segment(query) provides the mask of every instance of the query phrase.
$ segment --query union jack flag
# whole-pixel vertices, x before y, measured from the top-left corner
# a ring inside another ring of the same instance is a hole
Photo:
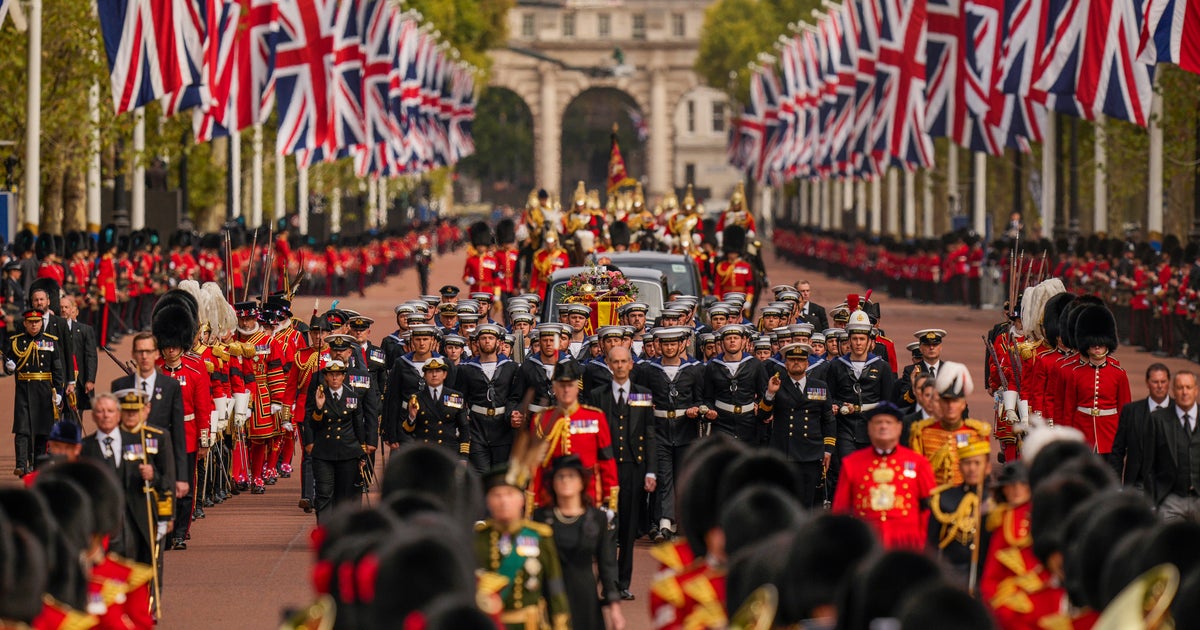
[[[1050,109],[1079,117],[1084,116],[1083,108],[1075,98],[1075,87],[1077,78],[1079,57],[1082,53],[1084,35],[1087,19],[1087,7],[1076,0],[1046,0],[1043,16],[1044,24],[1042,29],[1043,39],[1034,73],[1034,90],[1046,95],[1045,102]]]
[[[932,137],[957,138],[965,113],[962,101],[959,56],[959,46],[961,29],[961,0],[927,0],[926,113],[927,130]]]
[[[1040,141],[1046,113],[1046,94],[1034,87],[1035,72],[1041,44],[1044,39],[1045,24],[1041,17],[1045,0],[1005,0],[1004,15],[1005,32],[993,92],[994,100],[1002,94],[1015,97],[1005,100],[1002,106],[994,102],[988,114],[987,124],[1009,129],[1009,135],[1029,140]]]
[[[116,114],[131,111],[198,81],[189,64],[192,55],[182,25],[189,22],[189,2],[185,0],[97,0],[97,10],[109,65],[111,86]]]
[[[833,63],[838,76],[835,92],[836,102],[834,107],[833,130],[833,149],[832,158],[835,173],[845,176],[851,173],[853,161],[850,142],[854,125],[854,102],[856,95],[856,85],[858,26],[856,17],[846,2],[830,10],[830,20],[836,24],[838,33],[837,46],[833,51]]]
[[[880,25],[878,8],[875,2],[868,0],[854,0],[854,8],[857,16],[858,34],[855,81],[854,114],[854,125],[852,135],[854,162],[854,170],[857,176],[871,178],[879,172],[878,166],[872,158],[873,139],[871,135],[871,126],[876,107],[875,98],[875,88],[876,66]]]
[[[194,115],[193,126],[197,139],[202,141],[226,135],[266,121],[273,106],[274,47],[278,9],[277,0],[238,0],[224,3],[217,24],[213,60],[206,63],[213,100],[210,106]]]
[[[464,67],[458,66],[454,70],[453,83],[453,110],[450,117],[449,128],[449,137],[452,161],[456,162],[473,153],[475,148],[471,131],[475,112],[474,108],[475,86],[473,74]]]
[[[1162,62],[1174,63],[1186,70],[1200,74],[1200,38],[1196,38],[1200,30],[1200,3],[1195,0],[1150,0],[1146,10],[1146,19],[1142,29],[1138,60],[1147,64]],[[2,22],[2,10],[0,10],[0,22]]]
[[[209,105],[210,97],[209,86],[203,66],[211,56],[210,49],[216,47],[216,41],[208,36],[214,32],[221,9],[214,0],[183,0],[179,5],[182,10],[178,16],[176,26],[178,34],[185,42],[187,73],[184,84],[181,88],[165,95],[162,99],[164,112],[169,115],[179,113],[186,110]]]
[[[766,181],[766,169],[768,156],[775,148],[781,140],[779,113],[780,88],[778,79],[772,66],[763,64],[759,69],[751,85],[751,100],[755,101],[755,108],[761,113],[763,128],[762,138],[754,164],[754,178],[761,183]]]
[[[364,38],[366,53],[362,82],[364,125],[364,143],[356,153],[356,173],[361,177],[371,174],[392,174],[396,169],[394,154],[390,149],[391,130],[389,126],[390,109],[389,92],[389,82],[396,54],[395,23],[397,13],[394,7],[385,0],[370,0],[364,4],[363,10],[366,16]]]
[[[279,120],[279,132],[277,136],[277,151],[284,156],[304,149],[315,150],[327,146],[332,135],[330,97],[335,53],[337,8],[337,0],[294,0],[280,4],[276,30],[274,90]]]
[[[780,178],[787,179],[789,167],[796,150],[797,131],[801,124],[795,105],[798,91],[798,64],[797,39],[790,38],[780,52],[780,68],[782,72],[782,80],[780,86],[780,103],[779,110],[780,140],[767,157],[768,163],[767,167],[769,180],[776,181]]]
[[[819,109],[819,132],[814,165],[823,176],[827,176],[833,171],[834,121],[836,114],[839,75],[835,59],[840,40],[839,25],[833,18],[827,16],[819,22],[818,28],[816,61],[819,65],[820,76]]]
[[[929,167],[933,162],[932,142],[926,130],[925,114],[926,0],[880,0],[879,5],[879,45],[876,63],[876,108],[872,130],[875,141],[873,153],[878,161],[890,160],[892,164],[906,168]]]

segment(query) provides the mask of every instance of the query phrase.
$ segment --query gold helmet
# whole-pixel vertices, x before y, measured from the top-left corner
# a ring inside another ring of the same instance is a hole
[[[590,211],[598,211],[601,207],[599,192],[597,189],[593,189],[587,192],[587,206]]]
[[[696,206],[696,201],[694,197],[692,184],[688,184],[684,198],[682,203],[682,207],[685,212],[691,212],[695,210]]]
[[[582,207],[586,205],[587,199],[587,194],[585,184],[583,181],[579,181],[574,194],[574,205]]]
[[[735,189],[730,198],[730,207],[740,207],[744,205],[745,197],[744,186],[743,182],[737,182]]]
[[[631,210],[638,211],[643,207],[645,202],[642,185],[641,182],[637,183],[632,197]]]
[[[528,208],[535,208],[539,206],[539,201],[538,194],[536,190],[531,190],[528,196],[526,206]]]
[[[677,209],[679,204],[678,199],[673,189],[666,194],[662,200],[661,205],[662,210],[669,211]]]

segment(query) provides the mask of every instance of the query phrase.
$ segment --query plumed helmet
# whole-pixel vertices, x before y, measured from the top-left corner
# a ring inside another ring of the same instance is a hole
[[[959,398],[970,396],[974,390],[974,384],[968,368],[964,363],[945,361],[938,370],[935,382],[935,389],[942,398]]]

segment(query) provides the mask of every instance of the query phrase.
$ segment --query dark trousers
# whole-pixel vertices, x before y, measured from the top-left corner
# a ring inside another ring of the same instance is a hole
[[[14,443],[16,459],[16,467],[20,468],[27,472],[34,470],[38,457],[46,453],[47,447],[47,436],[43,435],[33,436],[19,433],[14,435]]]
[[[197,495],[196,481],[197,453],[187,453],[187,470],[177,472],[177,479],[188,483],[190,487],[188,495],[184,497],[176,497],[175,524],[173,534],[175,538],[183,539],[189,531],[194,509],[194,500]]]
[[[305,499],[313,500],[315,496],[315,483],[313,471],[313,458],[306,452],[302,455],[301,470],[301,497]]]
[[[618,573],[617,586],[618,590],[627,590],[631,582],[635,539],[646,501],[645,484],[645,467],[635,462],[617,464],[619,485],[617,541],[618,545]]]
[[[656,443],[658,467],[656,485],[659,510],[659,517],[675,522],[675,483],[677,472],[682,470],[684,453],[690,445],[668,445],[661,440]],[[657,521],[651,524],[657,526]]]
[[[319,524],[327,513],[343,502],[360,501],[362,493],[353,486],[359,475],[359,458],[339,460],[328,460],[313,458],[313,471],[315,482],[315,495],[314,506],[317,512]]]
[[[792,464],[798,474],[800,482],[800,502],[802,506],[811,509],[821,508],[825,499],[823,490],[818,496],[818,488],[822,483],[822,462],[803,462],[793,461]]]
[[[472,466],[479,474],[483,475],[489,470],[508,461],[512,448],[512,443],[500,445],[490,445],[472,440],[469,460]]]

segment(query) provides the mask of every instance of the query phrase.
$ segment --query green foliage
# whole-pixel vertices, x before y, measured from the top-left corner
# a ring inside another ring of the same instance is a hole
[[[707,8],[701,37],[699,54],[695,63],[696,71],[708,85],[723,90],[737,102],[745,102],[748,95],[750,74],[747,68],[748,64],[757,60],[760,52],[774,53],[774,46],[780,35],[790,35],[789,23],[814,20],[810,13],[821,6],[820,0],[718,0]]]
[[[528,107],[519,95],[507,89],[491,87],[484,91],[478,102],[473,130],[476,153],[463,159],[456,167],[459,172],[479,179],[485,187],[497,192],[512,190],[511,196],[519,201],[532,182],[533,165],[533,119]]]

